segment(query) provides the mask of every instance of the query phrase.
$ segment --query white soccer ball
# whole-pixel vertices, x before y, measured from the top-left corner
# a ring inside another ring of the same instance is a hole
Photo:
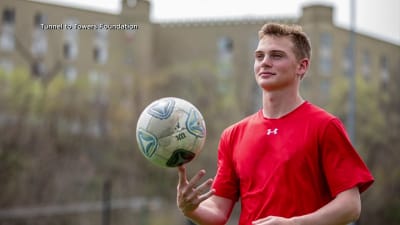
[[[203,147],[206,137],[206,127],[203,117],[198,109],[188,101],[179,98],[171,97],[165,97],[157,100],[148,105],[141,114],[137,122],[136,135],[137,140],[140,151],[148,160],[157,165],[163,167],[176,167],[182,165],[191,161],[199,154]]]

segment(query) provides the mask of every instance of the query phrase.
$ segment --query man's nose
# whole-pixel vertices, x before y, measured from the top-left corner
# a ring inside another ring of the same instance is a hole
[[[261,62],[261,66],[270,67],[272,64],[272,62],[271,58],[267,55],[265,55]]]

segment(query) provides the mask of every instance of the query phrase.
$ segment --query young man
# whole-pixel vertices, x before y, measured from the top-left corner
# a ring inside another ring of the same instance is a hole
[[[218,151],[218,169],[214,180],[210,179],[200,184],[200,181],[206,172],[202,169],[189,181],[184,167],[179,167],[179,181],[177,189],[177,204],[184,215],[201,225],[216,225],[225,224],[228,220],[235,202],[240,198],[241,206],[240,225],[343,225],[358,219],[361,209],[360,194],[372,184],[373,178],[366,166],[350,142],[343,126],[339,119],[303,99],[299,92],[300,81],[309,68],[311,51],[309,39],[299,26],[293,26],[277,24],[265,24],[259,32],[259,41],[255,54],[254,70],[256,82],[262,88],[262,109],[256,113],[229,127],[222,134]]]

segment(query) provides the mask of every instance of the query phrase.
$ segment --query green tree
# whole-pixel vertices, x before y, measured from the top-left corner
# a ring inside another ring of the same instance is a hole
[[[400,188],[400,168],[398,164],[400,144],[398,139],[400,126],[399,101],[395,94],[396,90],[399,85],[398,77],[386,87],[381,81],[376,78],[367,78],[360,76],[356,76],[356,133],[354,143],[357,149],[371,170],[375,178],[375,182],[372,187],[363,196],[363,211],[361,220],[362,224],[398,224],[400,220],[398,216],[400,212],[400,203],[398,195]],[[346,77],[338,76],[333,79],[334,91],[328,105],[328,109],[344,121],[346,121],[348,108],[348,81]]]

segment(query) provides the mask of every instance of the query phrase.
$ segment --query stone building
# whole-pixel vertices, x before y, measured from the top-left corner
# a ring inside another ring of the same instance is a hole
[[[194,62],[205,63],[215,68],[216,76],[233,77],[244,92],[240,96],[243,100],[251,98],[256,93],[253,79],[247,79],[252,76],[253,53],[257,43],[257,31],[265,22],[299,23],[311,37],[313,51],[311,68],[304,82],[304,93],[311,96],[315,93],[314,98],[317,103],[322,103],[331,90],[331,78],[340,75],[346,75],[350,67],[350,54],[349,47],[350,39],[349,30],[336,26],[333,21],[333,8],[325,5],[305,5],[299,18],[272,18],[267,15],[261,18],[254,18],[176,21],[154,23],[150,18],[150,2],[146,0],[122,0],[121,12],[117,14],[105,13],[23,0],[1,0],[0,9],[2,14],[0,26],[0,68],[8,72],[20,67],[28,69],[33,76],[50,79],[54,76],[62,75],[73,82],[78,76],[87,75],[93,80],[105,82],[117,75],[128,76],[134,83],[175,65],[189,65]],[[356,49],[355,56],[355,74],[379,82],[388,83],[393,76],[400,74],[400,46],[392,43],[357,32],[355,36]]]

